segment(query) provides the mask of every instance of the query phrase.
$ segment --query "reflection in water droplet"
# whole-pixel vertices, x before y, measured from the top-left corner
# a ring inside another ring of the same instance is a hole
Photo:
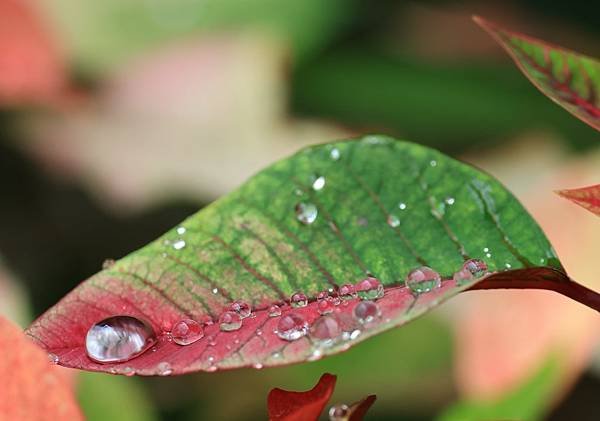
[[[201,339],[204,335],[204,331],[199,323],[191,319],[182,319],[175,324],[171,330],[171,335],[173,342],[179,345],[188,345],[193,343]]]
[[[360,302],[354,307],[353,312],[355,319],[361,323],[369,323],[373,321],[380,316],[380,310],[378,306],[375,302],[366,300]]]
[[[384,288],[380,281],[373,277],[369,276],[356,284],[355,289],[359,297],[363,300],[373,300],[381,298],[384,296]]]
[[[173,371],[169,363],[167,362],[160,362],[157,366],[157,371],[158,375],[162,376],[166,376],[171,375]]]
[[[350,300],[356,298],[357,296],[355,288],[352,284],[345,284],[340,287],[338,291],[338,295],[341,299],[346,300]]]
[[[328,413],[330,421],[342,421],[346,419],[348,417],[349,413],[349,407],[345,404],[336,404],[330,408]]]
[[[308,303],[308,299],[306,295],[301,292],[295,292],[291,297],[290,302],[291,306],[296,308],[301,307],[305,307]]]
[[[312,185],[313,190],[318,191],[322,190],[325,185],[326,181],[325,177],[323,176],[318,176],[314,181]]]
[[[278,305],[274,304],[270,306],[268,312],[269,317],[277,317],[281,315],[281,309]]]
[[[114,259],[105,259],[102,264],[102,269],[104,269],[104,270],[112,268],[115,264],[116,263]]]
[[[298,220],[302,223],[308,225],[313,223],[317,218],[318,214],[318,210],[315,204],[309,203],[298,203],[295,208],[296,216]]]
[[[396,215],[392,214],[390,214],[387,219],[387,221],[388,225],[394,228],[399,226],[400,224],[400,220]]]
[[[184,248],[186,246],[186,242],[185,241],[180,239],[173,243],[172,247],[176,250],[180,250]]]
[[[114,316],[101,321],[90,328],[87,334],[85,343],[87,355],[93,360],[102,363],[119,362],[128,360],[140,354],[150,347],[155,341],[155,335],[153,329],[146,323],[136,318],[129,316]]]
[[[335,148],[333,148],[330,152],[330,158],[335,161],[339,160],[341,156],[339,149]]]
[[[222,313],[219,318],[219,322],[220,330],[228,332],[237,330],[241,328],[242,324],[242,320],[241,316],[237,313],[232,311],[227,311]]]
[[[310,334],[312,338],[322,342],[322,345],[327,345],[332,344],[335,339],[341,336],[342,330],[338,323],[336,319],[330,316],[324,316],[317,319],[313,324],[310,329]]]
[[[177,234],[181,235],[185,234],[186,230],[186,228],[182,226],[178,226],[176,230]]]
[[[240,315],[242,319],[250,316],[251,314],[251,308],[249,304],[241,300],[237,300],[230,304],[230,310],[235,312]]]
[[[406,285],[408,286],[412,293],[416,295],[430,291],[441,286],[441,278],[439,274],[432,269],[426,266],[422,266],[411,271],[406,278]]]
[[[282,316],[278,323],[277,328],[277,335],[282,339],[289,341],[293,341],[298,339],[306,335],[309,327],[308,324],[303,317],[296,313],[292,312]]]

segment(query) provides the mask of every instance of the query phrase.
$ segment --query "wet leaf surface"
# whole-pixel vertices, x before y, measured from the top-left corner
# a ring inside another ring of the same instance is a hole
[[[164,375],[252,366],[256,368],[313,360],[342,351],[375,334],[406,323],[463,290],[473,287],[506,287],[524,280],[529,288],[564,285],[568,280],[544,234],[515,198],[492,177],[430,149],[380,135],[307,148],[257,174],[237,190],[204,209],[150,244],[109,266],[79,286],[29,327],[29,333],[40,345],[58,356],[60,365],[123,374]],[[189,320],[201,327],[191,326],[194,340],[186,345],[178,344]],[[122,317],[101,322],[116,315],[136,318],[140,323]]]
[[[493,23],[476,16],[474,20],[484,29],[505,49],[528,79],[547,96],[577,117],[596,129],[600,131],[600,98],[598,94],[600,90],[600,62],[595,59],[550,43],[525,35],[505,29]]]

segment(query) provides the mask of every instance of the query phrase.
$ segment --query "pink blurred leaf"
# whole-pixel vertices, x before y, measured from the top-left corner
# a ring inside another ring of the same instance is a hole
[[[557,191],[556,193],[565,198],[583,207],[598,216],[600,216],[600,184],[574,189],[566,189]]]

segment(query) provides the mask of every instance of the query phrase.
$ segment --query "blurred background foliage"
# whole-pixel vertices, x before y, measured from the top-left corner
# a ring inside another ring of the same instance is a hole
[[[573,278],[599,289],[600,273],[594,251],[600,250],[600,225],[594,217],[552,195],[552,190],[598,182],[600,163],[599,134],[539,94],[495,44],[469,20],[472,13],[591,55],[600,56],[600,4],[582,0],[559,2],[539,0],[482,1],[304,0],[107,0],[89,3],[72,0],[0,0],[0,256],[0,312],[24,326],[84,279],[99,270],[104,259],[121,257],[151,240],[199,208],[232,189],[258,169],[310,143],[322,142],[365,132],[382,132],[435,147],[490,171],[514,191],[544,228]],[[343,354],[316,362],[283,368],[195,374],[176,378],[130,378],[84,373],[78,375],[78,397],[88,419],[136,420],[257,419],[266,417],[266,396],[270,388],[309,389],[324,371],[339,375],[334,402],[352,402],[373,392],[379,397],[368,418],[398,420],[511,419],[592,420],[598,408],[600,322],[590,309],[540,291],[468,293],[410,325],[381,335]]]

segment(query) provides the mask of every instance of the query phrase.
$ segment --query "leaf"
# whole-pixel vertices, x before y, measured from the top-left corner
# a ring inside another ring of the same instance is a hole
[[[574,189],[566,189],[557,191],[557,194],[587,209],[591,212],[600,217],[600,184]]]
[[[555,102],[583,121],[600,131],[600,98],[598,94],[600,90],[600,62],[594,58],[515,32],[503,28],[477,16],[473,16],[474,21],[490,34],[510,55],[521,70],[534,85]]]
[[[277,388],[271,390],[268,396],[267,400],[269,416],[269,421],[312,421],[318,419],[333,392],[336,381],[336,376],[326,373],[321,376],[319,381],[311,390],[304,392],[298,392],[288,391]]]
[[[366,413],[374,403],[377,400],[376,395],[369,395],[363,399],[350,405],[347,411],[346,416],[341,418],[335,421],[359,421],[363,419]]]
[[[25,337],[20,329],[4,318],[0,316],[0,347],[2,354],[0,361],[0,379],[2,379],[2,387],[0,395],[0,419],[7,420],[55,420],[59,419],[82,420],[83,418],[75,400],[71,386],[60,369],[50,363],[47,355],[34,345]]]
[[[61,365],[124,374],[178,374],[193,371],[272,366],[312,360],[341,351],[373,335],[408,322],[461,291],[471,288],[550,288],[600,309],[597,294],[569,280],[540,228],[510,193],[491,177],[428,148],[382,136],[366,136],[360,139],[308,148],[263,170],[234,192],[212,204],[155,241],[84,282],[30,326],[29,334],[43,347],[59,356]],[[148,322],[158,337],[153,349],[124,363],[97,364],[86,356],[85,340],[87,331],[97,322],[116,315],[128,315]],[[319,292],[363,280],[370,272],[385,285],[385,296],[377,301],[374,321],[362,324],[353,315],[358,299],[342,300],[325,324],[320,316],[316,297]],[[438,289],[415,295],[403,282],[410,270],[423,265],[433,267],[444,280]],[[213,323],[204,326],[204,338],[184,347],[170,341],[169,331],[181,318]],[[217,319],[235,300],[243,300],[251,306],[254,315],[243,320],[240,330],[220,331]],[[491,275],[478,282],[473,280],[458,286],[452,279],[467,257],[486,260]],[[298,322],[298,340],[286,341],[276,334],[282,320],[288,322],[290,313],[303,318],[312,331],[307,336],[305,326]],[[305,307],[291,308],[289,298],[295,291],[304,291],[310,301]],[[270,317],[270,305],[281,305],[282,317]]]

